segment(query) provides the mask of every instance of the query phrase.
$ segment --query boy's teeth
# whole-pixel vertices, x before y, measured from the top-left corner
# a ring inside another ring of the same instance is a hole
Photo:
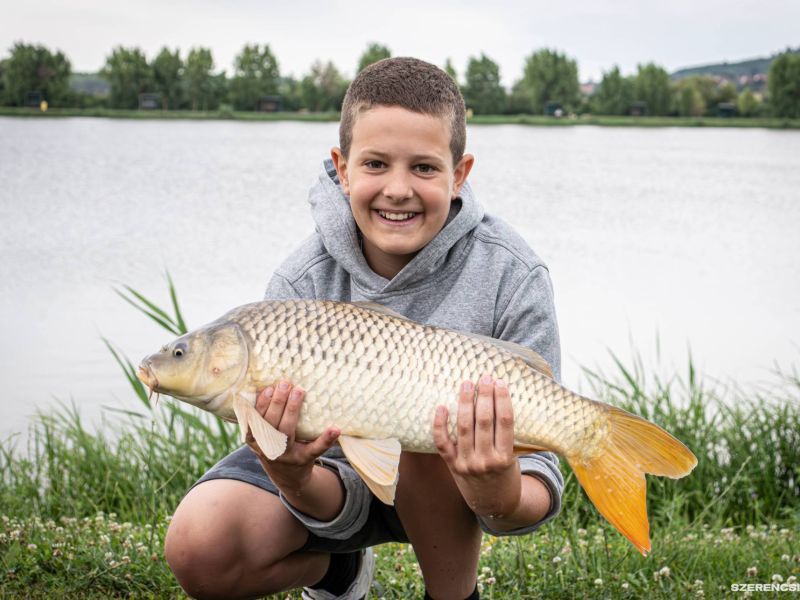
[[[413,212],[401,213],[390,213],[383,211],[377,211],[381,217],[391,220],[406,220],[411,218],[417,214]]]

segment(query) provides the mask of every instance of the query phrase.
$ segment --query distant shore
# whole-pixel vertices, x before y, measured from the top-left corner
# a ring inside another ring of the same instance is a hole
[[[800,119],[764,118],[680,117],[638,117],[585,115],[559,118],[535,115],[477,115],[468,119],[469,124],[488,125],[518,124],[536,126],[566,126],[585,125],[621,127],[750,127],[777,129],[800,129]],[[52,108],[45,112],[36,109],[13,107],[0,107],[0,116],[36,118],[59,117],[84,117],[138,119],[219,120],[268,121],[339,122],[339,112],[313,113],[291,112],[253,112],[222,110],[214,111],[189,111],[127,110],[99,108]]]

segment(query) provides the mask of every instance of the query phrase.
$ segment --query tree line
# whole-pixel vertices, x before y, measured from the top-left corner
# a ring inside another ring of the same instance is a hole
[[[331,61],[316,61],[306,75],[299,79],[281,74],[279,64],[268,44],[246,44],[235,58],[232,73],[218,72],[210,48],[193,48],[185,55],[165,47],[150,61],[139,48],[114,47],[99,74],[109,85],[109,94],[103,97],[77,92],[70,87],[71,63],[61,51],[52,51],[43,46],[17,42],[10,50],[10,56],[0,62],[0,103],[14,107],[27,104],[33,91],[52,106],[138,109],[142,94],[150,94],[163,110],[262,110],[266,98],[274,110],[319,112],[339,110],[349,81]],[[663,67],[652,63],[639,65],[635,75],[623,76],[616,65],[603,74],[602,81],[589,94],[580,89],[577,62],[563,53],[543,48],[526,57],[522,74],[509,91],[501,83],[500,66],[485,54],[469,59],[462,79],[448,58],[443,67],[459,85],[469,109],[475,114],[571,114],[625,115],[630,114],[693,116],[716,115],[721,107],[740,116],[773,116],[800,119],[800,54],[787,52],[777,57],[769,67],[766,94],[746,88],[739,91],[734,83],[707,76],[693,76],[673,82]],[[356,71],[392,54],[386,46],[372,42],[361,54]]]

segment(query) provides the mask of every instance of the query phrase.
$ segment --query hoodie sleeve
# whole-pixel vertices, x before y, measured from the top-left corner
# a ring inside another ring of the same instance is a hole
[[[501,312],[493,337],[521,344],[536,351],[550,364],[556,380],[560,382],[560,345],[554,305],[552,287],[547,269],[540,265],[531,270],[511,294]],[[551,499],[550,509],[543,519],[532,525],[509,531],[493,530],[490,523],[479,517],[480,525],[484,531],[496,536],[519,535],[532,532],[555,517],[560,512],[564,483],[563,477],[559,469],[559,458],[552,452],[539,452],[518,457],[521,474],[537,477],[549,488]]]
[[[345,491],[344,504],[339,514],[329,521],[320,521],[295,509],[285,498],[283,494],[279,494],[280,500],[293,515],[311,532],[321,537],[336,539],[348,539],[363,527],[369,514],[371,495],[366,486],[338,449],[335,447],[320,458],[323,466],[338,473]],[[271,279],[265,292],[265,299],[274,300],[314,299],[314,289],[299,289],[277,271]]]

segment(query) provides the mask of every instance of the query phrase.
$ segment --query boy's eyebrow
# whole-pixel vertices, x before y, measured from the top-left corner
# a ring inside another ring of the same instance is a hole
[[[444,162],[446,159],[434,154],[415,154],[410,157],[412,161]],[[390,158],[390,154],[377,150],[369,148],[365,148],[361,150],[361,154],[364,154],[378,157],[383,159]]]

